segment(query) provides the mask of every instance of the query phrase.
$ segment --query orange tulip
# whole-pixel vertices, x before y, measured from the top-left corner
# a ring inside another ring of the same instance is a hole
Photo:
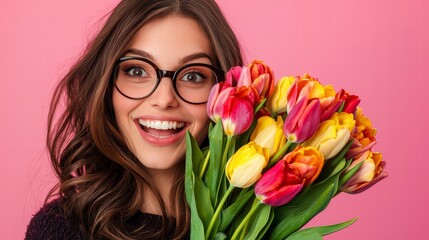
[[[274,90],[274,74],[272,70],[265,64],[264,65],[263,61],[257,60],[255,60],[250,63],[248,67],[250,72],[251,86],[255,88],[258,92],[260,101],[265,98],[266,98],[272,94]]]
[[[356,156],[360,155],[364,152],[370,150],[376,143],[376,129],[372,127],[372,123],[369,118],[365,117],[362,112],[362,109],[358,107],[356,110],[355,117],[356,123],[356,127],[352,135],[353,143],[348,152],[346,156],[349,159],[353,158]]]
[[[312,147],[299,147],[288,154],[271,168],[265,172],[255,186],[255,194],[260,201],[271,206],[280,206],[285,204],[292,200],[301,190],[305,186],[309,185],[317,178],[321,171],[324,163],[324,158],[318,151],[318,150]]]

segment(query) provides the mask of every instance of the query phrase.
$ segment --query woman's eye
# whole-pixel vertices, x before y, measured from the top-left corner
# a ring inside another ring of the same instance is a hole
[[[206,78],[202,73],[196,72],[189,72],[185,74],[184,75],[181,79],[181,80],[191,82],[195,82],[195,83],[204,81]]]
[[[126,70],[127,74],[133,77],[146,77],[147,75],[146,71],[143,69],[139,67],[134,67],[130,68]]]

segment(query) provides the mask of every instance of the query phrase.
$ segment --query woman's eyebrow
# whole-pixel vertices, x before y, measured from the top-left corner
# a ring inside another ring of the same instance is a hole
[[[153,61],[154,59],[154,57],[150,54],[142,50],[137,49],[133,48],[129,49],[124,53],[124,56],[128,54],[138,55],[138,56],[146,58]]]
[[[213,59],[211,58],[209,54],[202,52],[197,52],[199,53],[194,53],[184,57],[180,58],[179,61],[180,65],[183,65],[191,61],[198,59],[205,58],[209,59],[211,63],[213,63]],[[147,52],[139,49],[131,48],[132,49],[128,49],[125,53],[124,56],[128,54],[138,55],[138,56],[146,58],[152,61],[156,61],[155,60],[154,56]]]
[[[182,65],[194,60],[198,59],[205,58],[209,59],[212,64],[213,62],[213,61],[211,57],[206,53],[202,52],[198,53],[195,53],[184,57],[180,59],[180,62]]]

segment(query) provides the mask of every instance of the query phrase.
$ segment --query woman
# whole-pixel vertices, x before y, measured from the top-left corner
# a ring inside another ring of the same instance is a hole
[[[184,174],[185,132],[189,131],[202,145],[206,138],[209,121],[205,108],[209,90],[218,81],[222,81],[223,72],[236,65],[242,65],[242,56],[236,37],[216,4],[213,0],[123,0],[113,11],[101,31],[89,45],[86,51],[56,88],[49,114],[47,142],[53,166],[60,180],[58,186],[51,191],[47,198],[59,197],[47,204],[34,216],[27,229],[26,239],[184,239],[189,233],[189,212],[184,194]]]

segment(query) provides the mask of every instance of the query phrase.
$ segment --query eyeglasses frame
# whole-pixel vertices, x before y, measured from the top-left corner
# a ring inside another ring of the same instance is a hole
[[[194,66],[203,66],[211,69],[215,74],[217,79],[215,84],[224,81],[224,71],[221,69],[212,65],[203,63],[192,63],[182,66],[178,69],[176,71],[162,70],[154,63],[147,59],[142,57],[132,56],[127,56],[121,58],[116,61],[115,66],[113,72],[113,78],[115,87],[121,95],[127,98],[134,100],[141,100],[148,97],[153,94],[156,90],[160,83],[162,78],[167,77],[172,80],[173,87],[176,94],[180,99],[187,103],[196,105],[203,104],[207,103],[208,100],[204,102],[196,102],[198,103],[191,102],[183,98],[180,94],[177,89],[176,82],[176,77],[183,69]],[[154,87],[150,93],[143,97],[137,98],[131,97],[122,92],[117,85],[116,82],[117,81],[119,65],[123,62],[129,60],[138,60],[143,61],[151,65],[155,69],[157,77],[157,81]]]

